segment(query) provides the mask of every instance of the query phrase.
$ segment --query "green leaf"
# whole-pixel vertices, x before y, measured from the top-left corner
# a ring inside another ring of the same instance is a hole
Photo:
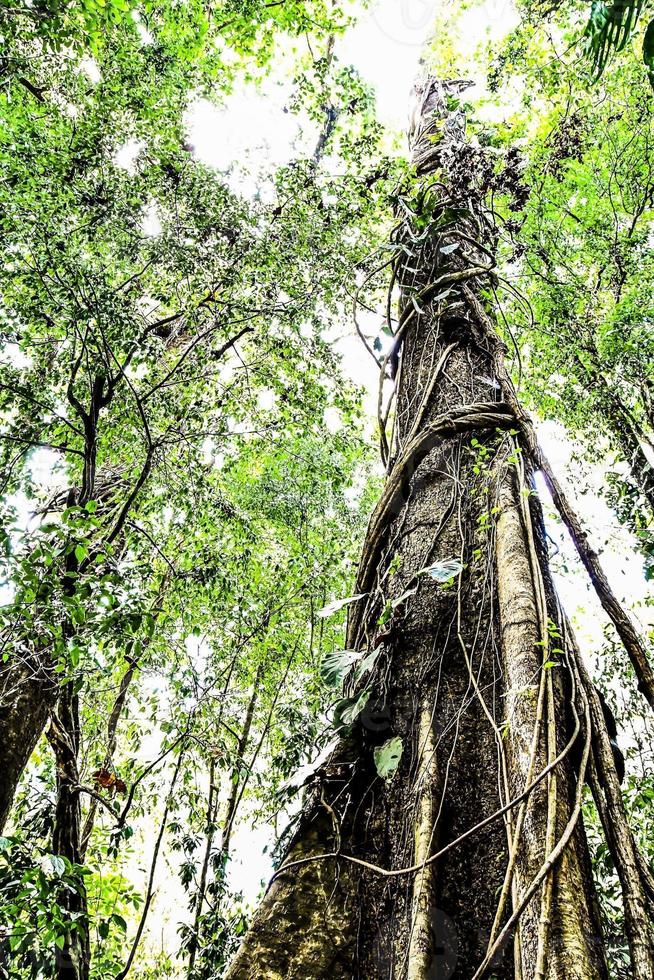
[[[417,587],[408,590],[403,593],[397,598],[390,603],[393,610],[403,603],[417,592]]]
[[[88,553],[86,546],[80,543],[76,545],[74,551],[75,557],[78,562],[82,562]]]
[[[319,610],[317,614],[320,618],[327,618],[345,607],[365,597],[369,593],[362,593],[349,597],[337,600],[336,600]]]
[[[66,866],[64,861],[60,856],[56,855],[50,855],[50,862],[52,866],[54,872],[59,876],[63,875],[66,869]]]
[[[392,606],[390,602],[387,602],[378,619],[378,625],[382,626],[386,624],[390,619],[392,614]]]
[[[394,610],[405,602],[418,591],[416,586],[414,588],[407,590],[394,600],[387,602],[378,620],[378,625],[384,626],[391,618]]]
[[[372,669],[383,647],[379,646],[369,653],[355,668],[354,677],[356,682],[360,681],[363,676]]]
[[[381,778],[388,780],[392,779],[399,765],[403,751],[403,747],[402,740],[399,736],[395,736],[384,743],[380,746],[375,747],[373,754],[375,766],[378,774]]]
[[[612,53],[622,51],[636,27],[645,0],[617,0],[609,6],[602,0],[594,0],[586,30],[589,51],[593,59],[593,67],[596,77],[601,76]]]
[[[347,728],[353,724],[353,723],[363,710],[370,696],[370,691],[368,690],[355,697],[342,699],[335,705],[333,716],[333,725],[336,730]]]
[[[111,917],[113,922],[124,932],[127,930],[127,923],[125,919],[119,914],[114,912]]]
[[[362,653],[354,651],[344,650],[346,651],[336,651],[326,654],[323,659],[320,670],[321,678],[325,684],[336,687],[340,686],[351,666],[362,657]]]
[[[450,581],[462,572],[464,566],[459,559],[454,558],[439,561],[420,570],[417,574],[421,575],[425,575],[439,582],[445,582]]]

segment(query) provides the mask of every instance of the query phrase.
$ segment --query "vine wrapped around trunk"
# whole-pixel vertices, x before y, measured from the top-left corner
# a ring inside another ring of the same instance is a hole
[[[467,83],[428,81],[420,87],[410,138],[420,187],[412,200],[415,219],[398,225],[393,279],[402,287],[396,340],[381,370],[398,365],[393,433],[384,432],[390,410],[380,410],[381,442],[390,475],[369,524],[355,591],[364,597],[350,607],[347,647],[367,657],[368,671],[353,669],[347,680],[341,743],[314,779],[296,836],[228,973],[229,980],[332,978],[415,980],[456,977],[465,980],[605,980],[607,969],[588,852],[580,812],[596,717],[550,580],[540,506],[533,491],[530,440],[518,440],[523,428],[484,288],[493,269],[495,229],[482,201],[497,176],[484,153],[465,139],[465,120],[457,99]],[[634,977],[651,977],[652,950],[640,932]],[[395,762],[382,778],[375,767],[395,748]]]

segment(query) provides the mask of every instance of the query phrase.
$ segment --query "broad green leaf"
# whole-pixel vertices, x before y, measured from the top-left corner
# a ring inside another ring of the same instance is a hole
[[[643,45],[643,60],[648,70],[648,78],[651,84],[654,88],[654,19],[648,25],[644,36]]]
[[[593,68],[598,77],[603,73],[611,54],[622,50],[633,33],[643,7],[644,0],[615,0],[610,5],[600,0],[593,0],[589,19],[586,29],[589,49],[593,57]]]
[[[351,698],[345,698],[339,701],[334,709],[333,716],[333,723],[336,730],[342,729],[351,726],[356,719],[361,714],[369,699],[371,691],[367,690],[358,695]]]
[[[53,869],[56,874],[60,876],[64,874],[66,867],[64,860],[60,856],[56,855],[50,855],[50,861]]]
[[[354,675],[355,681],[357,682],[368,672],[372,670],[381,651],[382,647],[379,646],[362,659],[355,668]]]
[[[351,604],[360,600],[365,597],[368,593],[363,593],[349,597],[337,600],[336,600],[319,610],[317,614],[320,618],[326,618],[332,615]]]
[[[362,653],[354,651],[344,650],[346,651],[336,651],[329,653],[324,656],[320,671],[322,680],[326,685],[337,687],[341,685],[351,666],[362,657]]]
[[[418,575],[425,575],[439,582],[445,582],[450,581],[462,572],[464,566],[459,559],[454,558],[439,561],[418,571]]]
[[[399,736],[395,736],[384,743],[380,746],[376,746],[373,753],[374,761],[377,772],[380,777],[386,780],[392,779],[399,765],[403,751],[403,745],[402,740]]]

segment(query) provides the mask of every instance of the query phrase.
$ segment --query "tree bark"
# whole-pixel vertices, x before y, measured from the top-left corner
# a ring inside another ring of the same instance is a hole
[[[16,657],[0,670],[0,744],[2,748],[2,759],[0,783],[0,834],[4,828],[9,815],[20,778],[44,730],[48,718],[56,702],[58,690],[54,677],[37,658],[20,659]]]
[[[466,84],[429,81],[420,88],[412,135],[414,164],[422,185],[412,200],[419,220],[406,224],[398,242],[397,279],[403,290],[393,356],[400,355],[394,437],[381,441],[389,450],[389,477],[369,524],[355,591],[366,597],[350,607],[347,648],[377,655],[368,675],[347,678],[346,694],[366,701],[311,788],[300,825],[228,973],[229,980],[360,978],[367,980],[494,977],[503,980],[605,980],[607,972],[587,849],[580,817],[580,794],[590,747],[581,723],[573,730],[585,749],[573,767],[569,723],[581,711],[558,644],[558,609],[548,570],[543,530],[530,482],[531,460],[508,431],[519,427],[482,285],[493,267],[494,229],[482,203],[494,173],[482,151],[465,141],[465,122],[455,100]],[[375,758],[391,738],[402,740],[402,754],[395,774],[384,779],[377,775]]]
[[[82,861],[81,841],[82,825],[78,762],[80,743],[79,710],[78,696],[74,692],[73,686],[70,682],[62,688],[56,712],[52,716],[51,724],[48,736],[55,756],[57,773],[57,795],[52,843],[53,853],[67,859],[72,865],[80,866]],[[87,899],[83,877],[78,875],[76,889],[62,888],[59,899],[60,907],[71,920],[71,927],[66,934],[63,950],[55,949],[56,964],[55,973],[56,980],[88,980],[90,968],[90,944]]]

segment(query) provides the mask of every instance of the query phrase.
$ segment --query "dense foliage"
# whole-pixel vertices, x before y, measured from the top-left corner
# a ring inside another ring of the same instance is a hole
[[[380,155],[369,95],[354,73],[333,61],[328,33],[344,23],[323,4],[254,5],[198,6],[59,5],[6,12],[2,129],[2,455],[5,604],[3,608],[3,704],[34,683],[39,701],[60,702],[47,734],[57,761],[39,744],[2,845],[4,956],[20,976],[53,975],[67,960],[90,955],[93,977],[150,968],[124,945],[128,919],[146,922],[153,891],[141,880],[127,884],[136,854],[155,869],[164,833],[189,903],[182,943],[200,975],[210,974],[226,954],[241,918],[222,907],[230,888],[224,877],[232,825],[240,809],[267,815],[279,808],[279,788],[325,734],[316,664],[335,641],[334,628],[316,618],[328,597],[342,592],[358,534],[357,504],[362,451],[360,410],[326,338],[349,304],[348,285],[381,233],[377,202],[391,171]],[[277,49],[296,62],[298,89],[322,151],[268,174],[269,189],[249,200],[233,189],[230,177],[198,162],[187,139],[187,111],[200,96],[223,100],[236,80],[259,76]],[[314,39],[308,58],[288,46],[309,29]],[[321,164],[326,152],[343,173],[335,180]],[[329,129],[321,100],[330,85]],[[38,741],[44,721],[25,737]]]
[[[0,733],[18,777],[2,789],[11,812],[0,841],[0,977],[219,978],[246,927],[252,903],[230,861],[239,829],[264,828],[269,862],[292,829],[310,767],[335,737],[333,675],[343,680],[343,611],[328,604],[350,595],[360,540],[376,484],[361,393],[343,370],[335,340],[358,306],[367,308],[368,353],[381,362],[392,326],[384,308],[392,222],[415,205],[403,160],[391,155],[367,84],[334,54],[355,10],[325,0],[136,2],[131,0],[37,1],[0,9],[0,234],[0,498],[2,562]],[[522,395],[537,418],[565,426],[580,463],[634,542],[638,573],[654,578],[654,137],[648,79],[654,77],[654,29],[643,17],[647,4],[594,4],[583,41],[588,4],[528,5],[519,28],[476,60],[489,81],[484,103],[493,122],[475,123],[475,136],[499,161],[488,194],[501,231],[495,292]],[[221,107],[246,86],[263,85],[282,63],[288,78],[288,111],[298,122],[303,148],[261,177],[251,195],[235,164],[225,172],[200,161],[189,137],[190,114],[202,99]],[[652,860],[652,733],[633,688],[633,675],[608,627],[595,672],[618,718],[628,764],[624,795],[637,836]],[[616,977],[628,976],[616,871],[599,834],[591,838]],[[431,54],[439,64],[452,63],[452,44],[442,37]],[[644,67],[623,50],[637,34],[643,44]],[[642,620],[651,621],[651,601],[643,601]],[[578,44],[591,51],[580,65]]]

